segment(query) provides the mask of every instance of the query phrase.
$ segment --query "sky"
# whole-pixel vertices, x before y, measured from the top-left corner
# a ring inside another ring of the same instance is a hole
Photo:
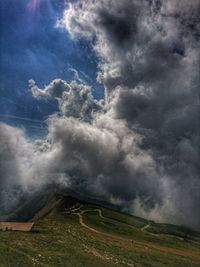
[[[102,98],[105,94],[102,86],[96,82],[97,60],[88,42],[82,40],[74,42],[64,30],[56,26],[58,20],[62,15],[63,10],[67,3],[63,0],[56,1],[46,0],[39,1],[37,0],[19,0],[21,1],[10,0],[6,1],[0,0],[1,10],[1,26],[0,30],[1,40],[0,47],[1,51],[0,80],[1,84],[0,91],[1,96],[0,103],[0,119],[18,126],[25,127],[27,131],[35,137],[39,134],[44,136],[45,132],[42,128],[46,125],[37,121],[45,121],[50,113],[57,110],[57,107],[53,101],[43,101],[39,102],[34,99],[29,88],[28,83],[29,79],[35,79],[39,85],[43,86],[56,78],[71,80],[76,76],[93,86],[93,92],[96,98]]]
[[[9,219],[14,210],[26,199],[37,198],[39,192],[45,192],[46,188],[53,187],[66,192],[71,190],[86,197],[94,198],[117,206],[120,210],[156,221],[184,225],[200,231],[200,165],[200,77],[199,73],[200,59],[200,37],[199,0],[145,0],[141,1],[131,0],[118,1],[114,0],[79,0],[67,2],[45,0],[15,1],[1,1],[1,64],[0,147],[0,218]]]

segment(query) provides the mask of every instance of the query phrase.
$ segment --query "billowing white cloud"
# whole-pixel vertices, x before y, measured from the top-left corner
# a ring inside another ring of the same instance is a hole
[[[97,101],[92,95],[90,86],[83,84],[77,83],[76,81],[72,81],[69,85],[67,82],[60,79],[57,79],[53,81],[43,89],[38,88],[33,80],[30,80],[29,83],[34,97],[39,98],[46,98],[53,99],[53,98],[57,99],[59,105],[59,109],[62,115],[76,117],[89,122],[92,118],[94,113],[102,111],[103,107],[103,100]]]

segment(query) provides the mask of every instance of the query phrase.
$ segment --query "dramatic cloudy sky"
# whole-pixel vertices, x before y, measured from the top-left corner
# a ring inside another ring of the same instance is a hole
[[[141,1],[131,0],[118,1],[114,0],[88,0],[66,1],[35,0],[5,1],[1,0],[1,66],[0,135],[0,211],[4,214],[12,212],[20,202],[22,195],[32,195],[46,186],[53,184],[64,189],[71,189],[85,195],[115,204],[125,211],[158,221],[182,224],[198,229],[200,224],[200,86],[200,46],[200,5],[199,0],[145,0]]]

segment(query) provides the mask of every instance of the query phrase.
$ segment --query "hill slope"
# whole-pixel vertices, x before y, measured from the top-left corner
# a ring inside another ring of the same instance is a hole
[[[57,267],[79,267],[133,266],[162,266],[179,267],[200,266],[200,234],[189,230],[185,228],[166,224],[159,224],[115,211],[95,205],[90,204],[68,197],[58,197],[50,205],[39,212],[35,217],[36,221],[33,232],[28,233],[16,232],[0,232],[0,267],[46,266]]]

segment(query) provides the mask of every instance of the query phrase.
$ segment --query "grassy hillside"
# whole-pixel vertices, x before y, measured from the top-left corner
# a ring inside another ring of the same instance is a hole
[[[40,218],[35,222],[34,231],[29,233],[17,232],[0,232],[0,267],[48,266],[55,267],[79,267],[134,266],[156,266],[185,267],[200,266],[200,234],[189,230],[185,228],[166,224],[159,224],[136,217],[121,213],[112,210],[81,202],[70,198],[55,201],[55,205],[49,205],[49,212],[44,216],[47,211],[47,207],[34,218]]]

